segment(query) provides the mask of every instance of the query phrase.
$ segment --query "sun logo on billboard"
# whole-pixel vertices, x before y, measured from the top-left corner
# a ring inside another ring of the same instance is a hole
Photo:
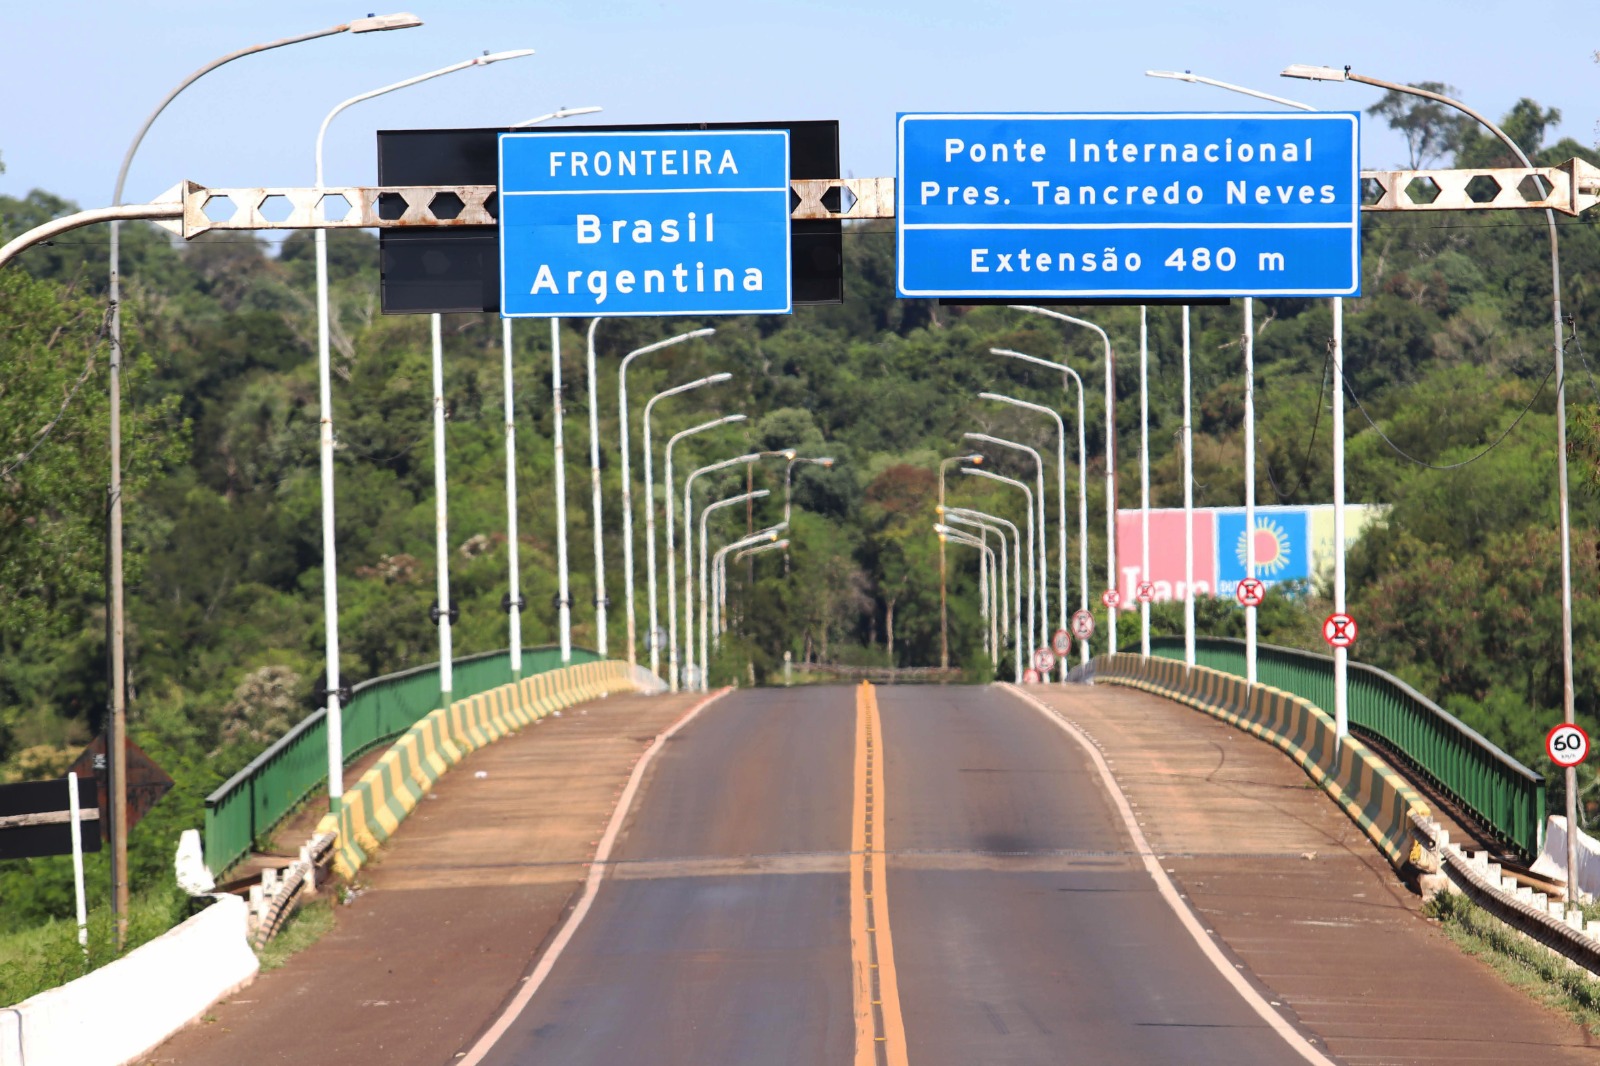
[[[1290,541],[1287,533],[1280,524],[1268,518],[1258,519],[1254,532],[1254,548],[1257,576],[1270,579],[1287,568],[1290,562]],[[1236,547],[1236,557],[1241,568],[1247,566],[1247,532],[1241,532]]]

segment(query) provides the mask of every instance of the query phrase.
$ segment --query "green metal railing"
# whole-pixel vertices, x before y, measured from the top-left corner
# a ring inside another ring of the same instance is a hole
[[[205,861],[215,875],[242,858],[304,799],[326,787],[327,769],[326,708],[313,712],[205,799]],[[386,740],[396,737],[441,705],[437,663],[369,679],[352,687],[350,701],[341,712],[343,760],[345,765]],[[497,651],[454,659],[452,699],[475,695],[512,682],[509,652]],[[538,647],[523,651],[523,677],[562,667],[559,647]],[[598,653],[585,649],[572,649],[571,665],[599,661]]]
[[[1380,744],[1427,777],[1436,787],[1461,806],[1484,830],[1518,850],[1527,861],[1539,854],[1545,817],[1544,776],[1526,767],[1398,678],[1368,664],[1348,663],[1348,713],[1351,730]],[[1330,657],[1278,646],[1258,645],[1257,664],[1259,682],[1300,696],[1331,714],[1334,706],[1333,662]],[[1196,638],[1196,665],[1246,677],[1245,641],[1231,638]],[[1180,661],[1184,656],[1183,637],[1152,637],[1151,654]]]

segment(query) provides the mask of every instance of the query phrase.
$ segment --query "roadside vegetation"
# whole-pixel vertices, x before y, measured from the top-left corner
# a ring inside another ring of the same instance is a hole
[[[141,898],[163,901],[178,832],[203,822],[203,797],[309,711],[323,648],[312,238],[219,233],[178,246],[152,226],[123,228],[130,722],[134,738],[178,783],[133,834],[130,873]],[[1391,505],[1390,520],[1351,556],[1351,608],[1362,624],[1359,658],[1393,671],[1532,766],[1561,702],[1553,396],[1544,220],[1534,214],[1439,214],[1364,220],[1364,295],[1346,306],[1349,499]],[[636,413],[653,392],[711,371],[733,371],[733,382],[658,407],[656,438],[721,412],[746,411],[749,423],[688,438],[674,455],[678,473],[744,451],[793,447],[837,465],[795,467],[792,548],[729,567],[732,631],[714,665],[715,680],[780,681],[785,650],[796,663],[938,665],[940,638],[936,540],[931,532],[940,458],[959,453],[963,430],[989,431],[1055,453],[1049,421],[975,398],[984,389],[1060,405],[1060,381],[987,351],[1004,346],[1099,372],[1098,339],[999,307],[955,307],[894,298],[893,230],[865,223],[845,230],[846,302],[781,317],[715,320],[716,336],[638,361],[628,378]],[[0,272],[0,662],[0,782],[56,776],[101,728],[106,700],[104,584],[106,450],[105,229],[71,232]],[[363,232],[330,232],[343,676],[355,681],[435,658],[431,403],[427,320],[379,313],[377,241]],[[446,319],[451,561],[458,655],[494,649],[505,642],[500,328],[494,315]],[[1257,302],[1258,498],[1264,503],[1324,503],[1330,498],[1328,302],[1284,299]],[[1593,722],[1600,666],[1595,530],[1600,524],[1600,393],[1585,331],[1600,320],[1600,220],[1561,220],[1565,307],[1574,320],[1567,386],[1573,433],[1578,709]],[[548,331],[519,330],[515,377],[525,642],[556,640]],[[588,404],[601,404],[613,649],[623,641],[615,363],[619,354],[700,322],[614,319],[600,326],[601,394],[584,393],[582,321],[566,323],[570,535],[575,546],[591,538],[582,476]],[[1195,309],[1196,504],[1243,504],[1241,355],[1237,306]],[[1156,505],[1181,503],[1179,313],[1152,309],[1151,480]],[[68,860],[38,859],[0,865],[0,937],[49,937],[73,907]],[[1116,341],[1121,505],[1137,503],[1137,308],[1090,310]],[[986,678],[974,552],[951,552],[950,657],[972,679]],[[1499,165],[1503,152],[1443,119],[1403,108],[1382,118],[1425,131],[1429,162]],[[1325,602],[1318,589],[1268,599],[1262,640],[1314,649]],[[1552,143],[1558,114],[1523,100],[1504,122],[1543,166],[1595,152],[1571,138]],[[1103,405],[1091,397],[1086,428],[1092,561],[1104,560]],[[0,241],[74,207],[39,190],[0,202]],[[951,500],[1024,521],[1020,499],[950,474]],[[594,646],[592,569],[574,553],[575,642]],[[773,492],[750,516],[756,529],[782,519],[782,461],[763,462],[754,483]],[[1240,612],[1223,602],[1200,604],[1202,632],[1237,633]],[[92,899],[108,896],[106,854],[88,856]],[[703,486],[704,501],[744,489],[743,475]],[[0,946],[0,971],[23,967],[28,951]],[[1180,631],[1177,606],[1156,609],[1158,632]],[[744,516],[723,513],[721,534],[745,530]],[[1031,479],[1032,471],[996,455],[995,467]]]
[[[1463,896],[1445,891],[1426,904],[1423,913],[1439,922],[1451,940],[1467,954],[1482,960],[1508,982],[1544,1005],[1560,1011],[1592,1033],[1600,1037],[1600,981],[1581,968],[1571,964],[1501,923]]]

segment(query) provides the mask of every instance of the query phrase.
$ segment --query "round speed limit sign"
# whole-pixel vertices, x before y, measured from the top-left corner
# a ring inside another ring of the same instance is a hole
[[[1058,629],[1051,636],[1051,649],[1059,656],[1065,656],[1071,652],[1071,634],[1065,629]]]
[[[1547,753],[1552,761],[1559,766],[1566,768],[1574,767],[1583,762],[1587,756],[1589,745],[1588,735],[1581,727],[1571,724],[1561,724],[1551,729],[1547,735],[1546,745]]]

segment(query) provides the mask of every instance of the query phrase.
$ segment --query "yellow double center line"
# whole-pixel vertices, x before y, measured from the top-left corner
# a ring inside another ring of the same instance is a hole
[[[908,1058],[889,921],[884,823],[883,744],[875,688],[865,681],[857,689],[854,789],[850,874],[851,933],[855,1028],[855,1066],[907,1066]]]

